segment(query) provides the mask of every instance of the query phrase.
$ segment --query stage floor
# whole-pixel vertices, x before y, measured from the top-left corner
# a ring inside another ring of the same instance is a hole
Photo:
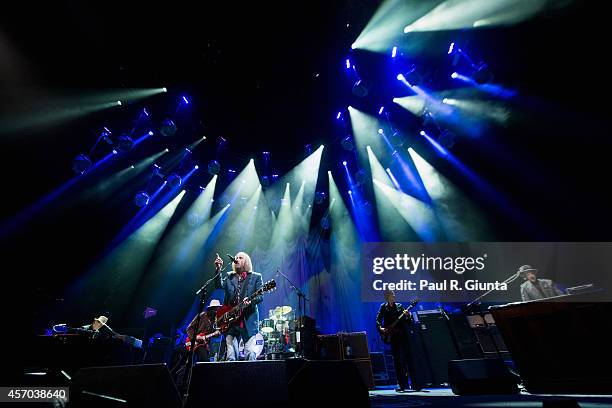
[[[443,408],[451,407],[474,408],[542,408],[544,401],[565,401],[572,400],[578,402],[580,408],[612,408],[612,395],[599,395],[595,396],[577,395],[535,395],[524,392],[513,395],[455,396],[450,388],[429,388],[419,392],[411,392],[399,393],[395,392],[395,386],[383,386],[369,391],[372,408],[393,407],[420,407]],[[560,408],[571,407],[571,405],[566,405],[562,404],[550,406]]]

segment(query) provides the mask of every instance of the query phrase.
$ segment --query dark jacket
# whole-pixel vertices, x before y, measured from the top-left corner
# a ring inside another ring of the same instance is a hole
[[[522,284],[520,288],[521,296],[522,301],[534,300],[563,295],[563,294],[554,284],[551,280],[547,279],[539,279],[535,282],[539,283],[539,288],[528,280]]]
[[[386,302],[380,305],[379,310],[376,317],[376,321],[377,329],[379,330],[383,327],[387,327],[394,323],[401,314],[405,310],[402,304],[396,302],[393,307],[389,306]],[[403,317],[396,325],[397,333],[394,337],[394,339],[407,333],[408,326],[410,322],[410,315]]]
[[[215,287],[220,288],[224,290],[224,305],[235,305],[239,296],[238,289],[240,286],[238,275],[234,272],[229,272],[224,279],[219,275],[215,281]],[[252,299],[251,304],[243,310],[243,316],[248,336],[250,337],[257,333],[259,324],[259,314],[257,304],[263,300],[263,296],[261,295]],[[247,286],[243,291],[243,298],[249,296],[258,290],[263,287],[263,282],[262,275],[256,272],[247,272],[247,277],[248,281]]]

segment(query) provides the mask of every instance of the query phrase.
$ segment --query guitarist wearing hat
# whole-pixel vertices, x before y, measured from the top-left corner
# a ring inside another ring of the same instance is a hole
[[[398,387],[395,392],[403,392],[407,390],[408,386],[408,378],[410,372],[412,383],[412,390],[419,391],[423,388],[414,375],[413,360],[411,355],[408,332],[411,318],[409,312],[410,308],[406,309],[400,304],[395,302],[395,296],[394,292],[387,289],[384,293],[386,303],[381,304],[376,319],[377,328],[384,342],[390,344],[398,383]],[[415,306],[416,301],[413,301],[410,306]]]

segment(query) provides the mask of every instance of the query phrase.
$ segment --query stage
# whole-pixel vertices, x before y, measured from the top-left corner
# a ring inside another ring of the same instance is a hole
[[[398,393],[394,391],[394,387],[378,387],[370,393],[371,408],[413,407],[452,408],[547,408],[569,408],[573,407],[588,408],[605,408],[612,407],[612,395],[558,395],[542,394],[534,395],[523,391],[517,395],[495,395],[461,396],[454,395],[449,388],[435,388],[425,389],[425,392],[416,392]]]

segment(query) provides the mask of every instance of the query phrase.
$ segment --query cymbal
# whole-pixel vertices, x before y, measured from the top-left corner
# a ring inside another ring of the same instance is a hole
[[[285,315],[291,312],[292,310],[293,309],[289,306],[277,306],[273,311],[274,316],[280,317]]]

